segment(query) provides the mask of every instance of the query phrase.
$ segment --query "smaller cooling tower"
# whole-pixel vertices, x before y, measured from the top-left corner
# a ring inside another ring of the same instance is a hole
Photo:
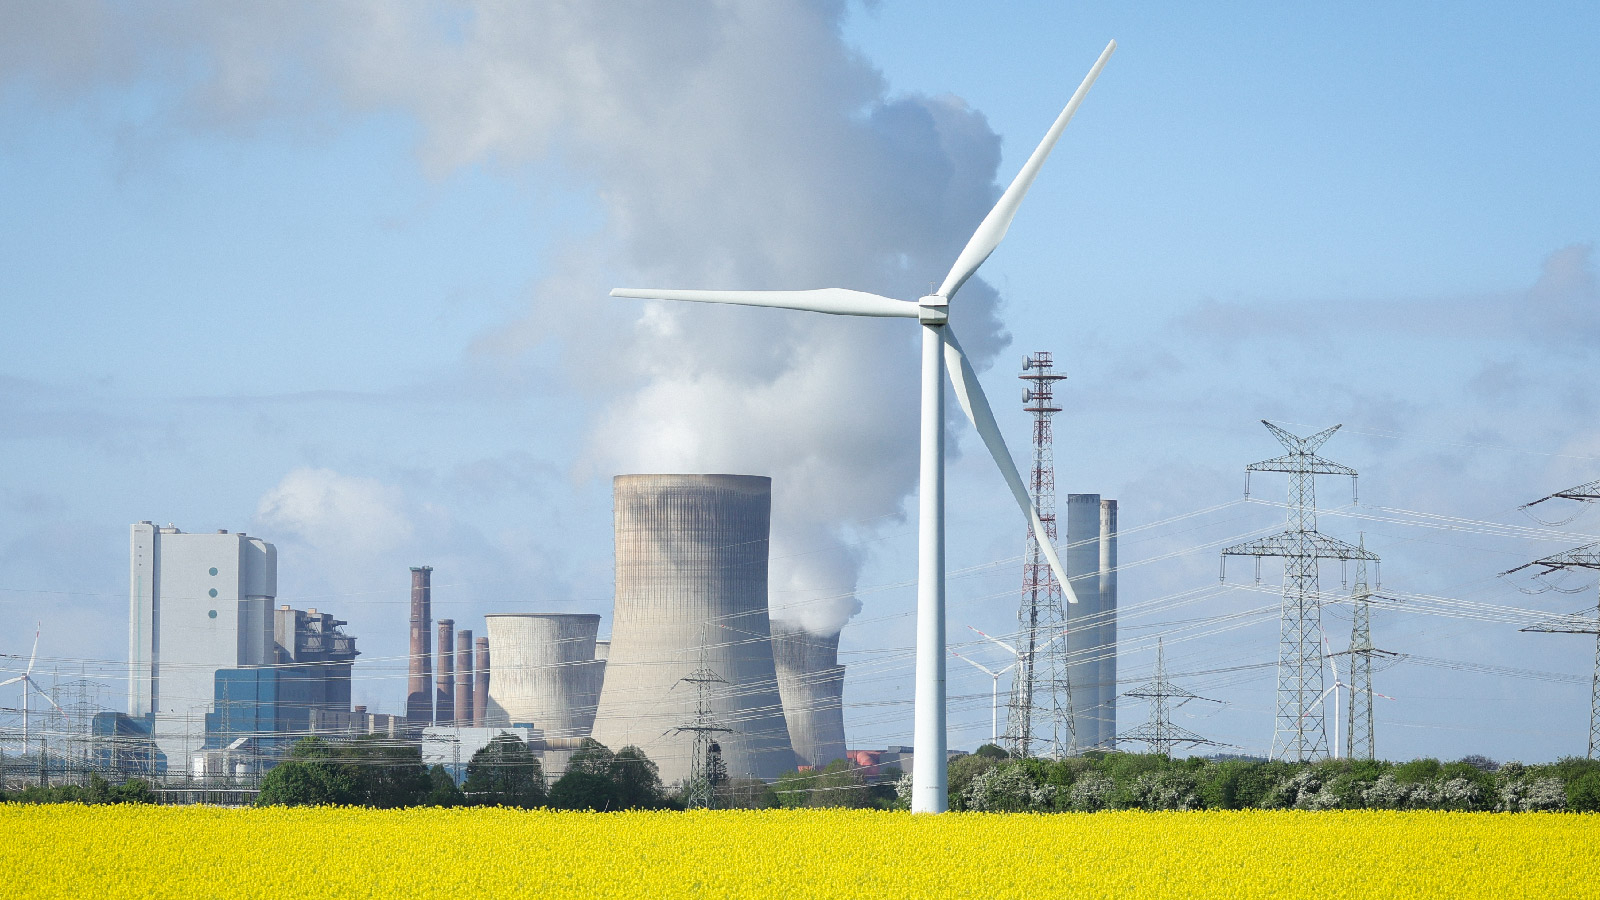
[[[772,645],[780,694],[797,765],[809,765],[821,768],[836,759],[845,758],[846,746],[842,709],[844,668],[837,663],[839,633],[826,636],[813,633],[796,624],[772,621]]]
[[[593,725],[604,663],[595,659],[595,647],[600,617],[593,614],[504,614],[486,616],[489,644],[493,649],[493,671],[488,687],[486,723],[489,727],[528,724],[541,730],[545,739],[554,742],[587,738]]]

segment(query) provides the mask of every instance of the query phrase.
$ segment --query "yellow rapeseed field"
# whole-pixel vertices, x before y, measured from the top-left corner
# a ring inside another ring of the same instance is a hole
[[[126,897],[305,898],[485,898],[698,897],[845,898],[1320,898],[1600,898],[1600,815],[1407,812],[1126,812],[1044,815],[952,814],[938,817],[871,811],[796,811],[608,814],[487,809],[346,809],[0,805],[0,883],[9,897],[91,900]]]

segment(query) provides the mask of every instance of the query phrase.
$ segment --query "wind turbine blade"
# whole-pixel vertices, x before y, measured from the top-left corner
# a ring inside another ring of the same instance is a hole
[[[971,630],[986,639],[1005,649],[1015,656],[1020,656],[1019,652],[1016,648],[985,633],[971,626],[966,626]]]
[[[951,651],[952,655],[970,664],[997,679],[1000,673],[995,672],[983,665],[969,658],[963,656],[952,649]]]
[[[781,308],[840,315],[916,318],[920,315],[917,304],[863,292],[837,288],[796,291],[750,291],[672,290],[617,288],[610,291],[610,296],[620,298],[672,300]]]
[[[26,676],[20,675],[4,681],[0,681],[0,686],[5,686],[20,682],[24,680]]]
[[[1024,197],[1066,126],[1075,113],[1116,47],[1114,40],[1109,43],[1045,136],[1016,177],[970,238],[937,293],[950,299],[982,264],[1003,239]]]
[[[59,711],[61,708],[30,676],[26,680],[28,684],[32,686],[35,692],[46,700]]]
[[[25,671],[25,676],[31,673],[35,663],[37,651],[42,625],[36,622],[36,631],[35,638],[27,667]]]
[[[1338,686],[1336,685],[1326,689],[1318,698],[1315,702],[1308,707],[1305,712],[1301,714],[1301,718],[1311,714],[1327,697]]]
[[[952,329],[947,325],[942,329],[945,345],[945,359],[958,401],[983,440],[1033,530],[1036,539],[1069,603],[1079,602],[1011,456],[975,373],[960,346]]]

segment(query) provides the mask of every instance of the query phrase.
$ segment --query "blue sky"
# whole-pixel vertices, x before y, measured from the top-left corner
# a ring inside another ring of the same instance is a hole
[[[1205,11],[1191,5],[711,3],[570,10],[346,2],[249,18],[205,5],[61,4],[0,14],[0,385],[4,470],[0,474],[0,652],[22,653],[39,619],[47,664],[98,671],[115,702],[126,631],[126,526],[140,519],[254,532],[279,544],[282,599],[347,617],[367,656],[357,694],[373,708],[400,708],[407,564],[436,565],[439,616],[546,610],[610,613],[610,475],[651,470],[756,472],[775,476],[774,602],[821,623],[852,619],[845,632],[852,744],[908,742],[913,555],[915,338],[887,323],[842,323],[765,311],[665,309],[604,299],[615,284],[858,287],[912,298],[937,279],[1110,37],[1120,47],[958,315],[1018,455],[1028,435],[1013,376],[1023,353],[1051,349],[1064,373],[1057,453],[1060,491],[1099,492],[1122,502],[1125,607],[1124,677],[1148,671],[1155,635],[1167,635],[1169,668],[1190,673],[1274,658],[1277,626],[1270,613],[1225,630],[1195,624],[1274,602],[1271,594],[1217,590],[1186,604],[1171,598],[1216,585],[1217,544],[1281,518],[1282,510],[1238,501],[1244,464],[1278,454],[1261,417],[1307,432],[1344,422],[1325,454],[1362,471],[1362,508],[1324,513],[1323,528],[1348,539],[1364,529],[1392,591],[1458,600],[1426,614],[1417,600],[1375,616],[1377,642],[1418,658],[1561,673],[1557,681],[1404,662],[1379,675],[1381,754],[1545,759],[1583,751],[1592,649],[1582,637],[1517,634],[1529,616],[1593,606],[1595,593],[1527,595],[1497,572],[1600,535],[1600,513],[1543,531],[1517,505],[1600,474],[1592,349],[1600,339],[1597,13],[1590,5],[1368,4],[1305,11],[1268,3]],[[952,429],[951,530],[953,632],[1014,628],[1022,535],[1002,485],[964,427]],[[1185,682],[1218,703],[1183,725],[1254,751],[1271,742],[1271,671]],[[951,665],[955,747],[987,737],[987,676]],[[1527,610],[1484,622],[1466,602]],[[1328,609],[1330,641],[1344,641],[1348,613]],[[1451,529],[1417,526],[1418,514],[1453,518]],[[1324,506],[1344,504],[1346,486],[1327,483]]]

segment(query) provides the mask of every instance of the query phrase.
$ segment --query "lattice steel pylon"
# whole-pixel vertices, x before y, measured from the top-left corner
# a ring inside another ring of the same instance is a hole
[[[1591,617],[1586,610],[1519,629],[1525,632],[1596,634],[1596,653],[1594,673],[1592,677],[1590,721],[1587,756],[1593,760],[1600,751],[1600,603],[1597,603],[1595,614]],[[1558,570],[1576,568],[1600,570],[1600,543],[1594,543],[1543,558],[1503,573],[1507,574],[1536,566],[1544,570],[1541,574],[1548,574]]]
[[[1189,701],[1206,699],[1170,683],[1166,676],[1163,641],[1158,639],[1156,665],[1152,681],[1124,693],[1123,697],[1146,699],[1150,705],[1150,716],[1147,722],[1117,736],[1117,741],[1137,741],[1146,743],[1154,753],[1170,755],[1175,744],[1187,744],[1191,746],[1218,745],[1194,732],[1175,725],[1171,720],[1171,709]]]
[[[1031,528],[1026,535],[1023,587],[1020,606],[1017,668],[1008,705],[1005,747],[1015,758],[1033,756],[1035,742],[1048,742],[1049,754],[1058,757],[1078,752],[1064,638],[1066,624],[1062,592]],[[1025,358],[1019,378],[1027,383],[1023,393],[1024,410],[1033,415],[1033,463],[1029,481],[1030,495],[1047,536],[1053,545],[1057,536],[1051,415],[1061,410],[1053,404],[1053,385],[1067,376],[1054,374],[1052,354],[1039,351]],[[1047,697],[1040,701],[1041,689]]]
[[[722,725],[713,719],[710,701],[711,685],[729,683],[706,664],[706,636],[703,628],[698,668],[677,682],[695,685],[696,694],[696,711],[694,723],[679,726],[672,730],[678,733],[693,733],[694,739],[691,775],[685,787],[685,803],[687,808],[711,808],[714,804],[718,784],[725,779],[726,772],[721,759],[720,746],[714,736],[719,733],[733,733],[733,729]]]
[[[1263,419],[1263,423],[1290,453],[1247,466],[1246,494],[1248,498],[1250,472],[1280,472],[1289,474],[1287,529],[1276,534],[1223,549],[1224,568],[1227,556],[1251,556],[1257,559],[1257,579],[1261,557],[1281,557],[1285,559],[1272,758],[1299,761],[1316,759],[1329,755],[1325,715],[1319,703],[1324,690],[1320,587],[1318,565],[1319,559],[1378,559],[1366,550],[1316,531],[1315,475],[1326,474],[1358,476],[1355,470],[1316,455],[1316,450],[1342,426],[1336,425],[1309,437],[1298,437]]]
[[[1369,589],[1367,577],[1367,560],[1361,557],[1356,563],[1351,595],[1353,621],[1349,649],[1331,656],[1348,656],[1351,675],[1345,744],[1345,757],[1351,759],[1375,759],[1375,734],[1373,716],[1373,698],[1372,671],[1374,658],[1392,658],[1397,655],[1390,651],[1375,649],[1371,638],[1370,609],[1373,592]],[[1363,537],[1359,544],[1360,549],[1365,550]]]

